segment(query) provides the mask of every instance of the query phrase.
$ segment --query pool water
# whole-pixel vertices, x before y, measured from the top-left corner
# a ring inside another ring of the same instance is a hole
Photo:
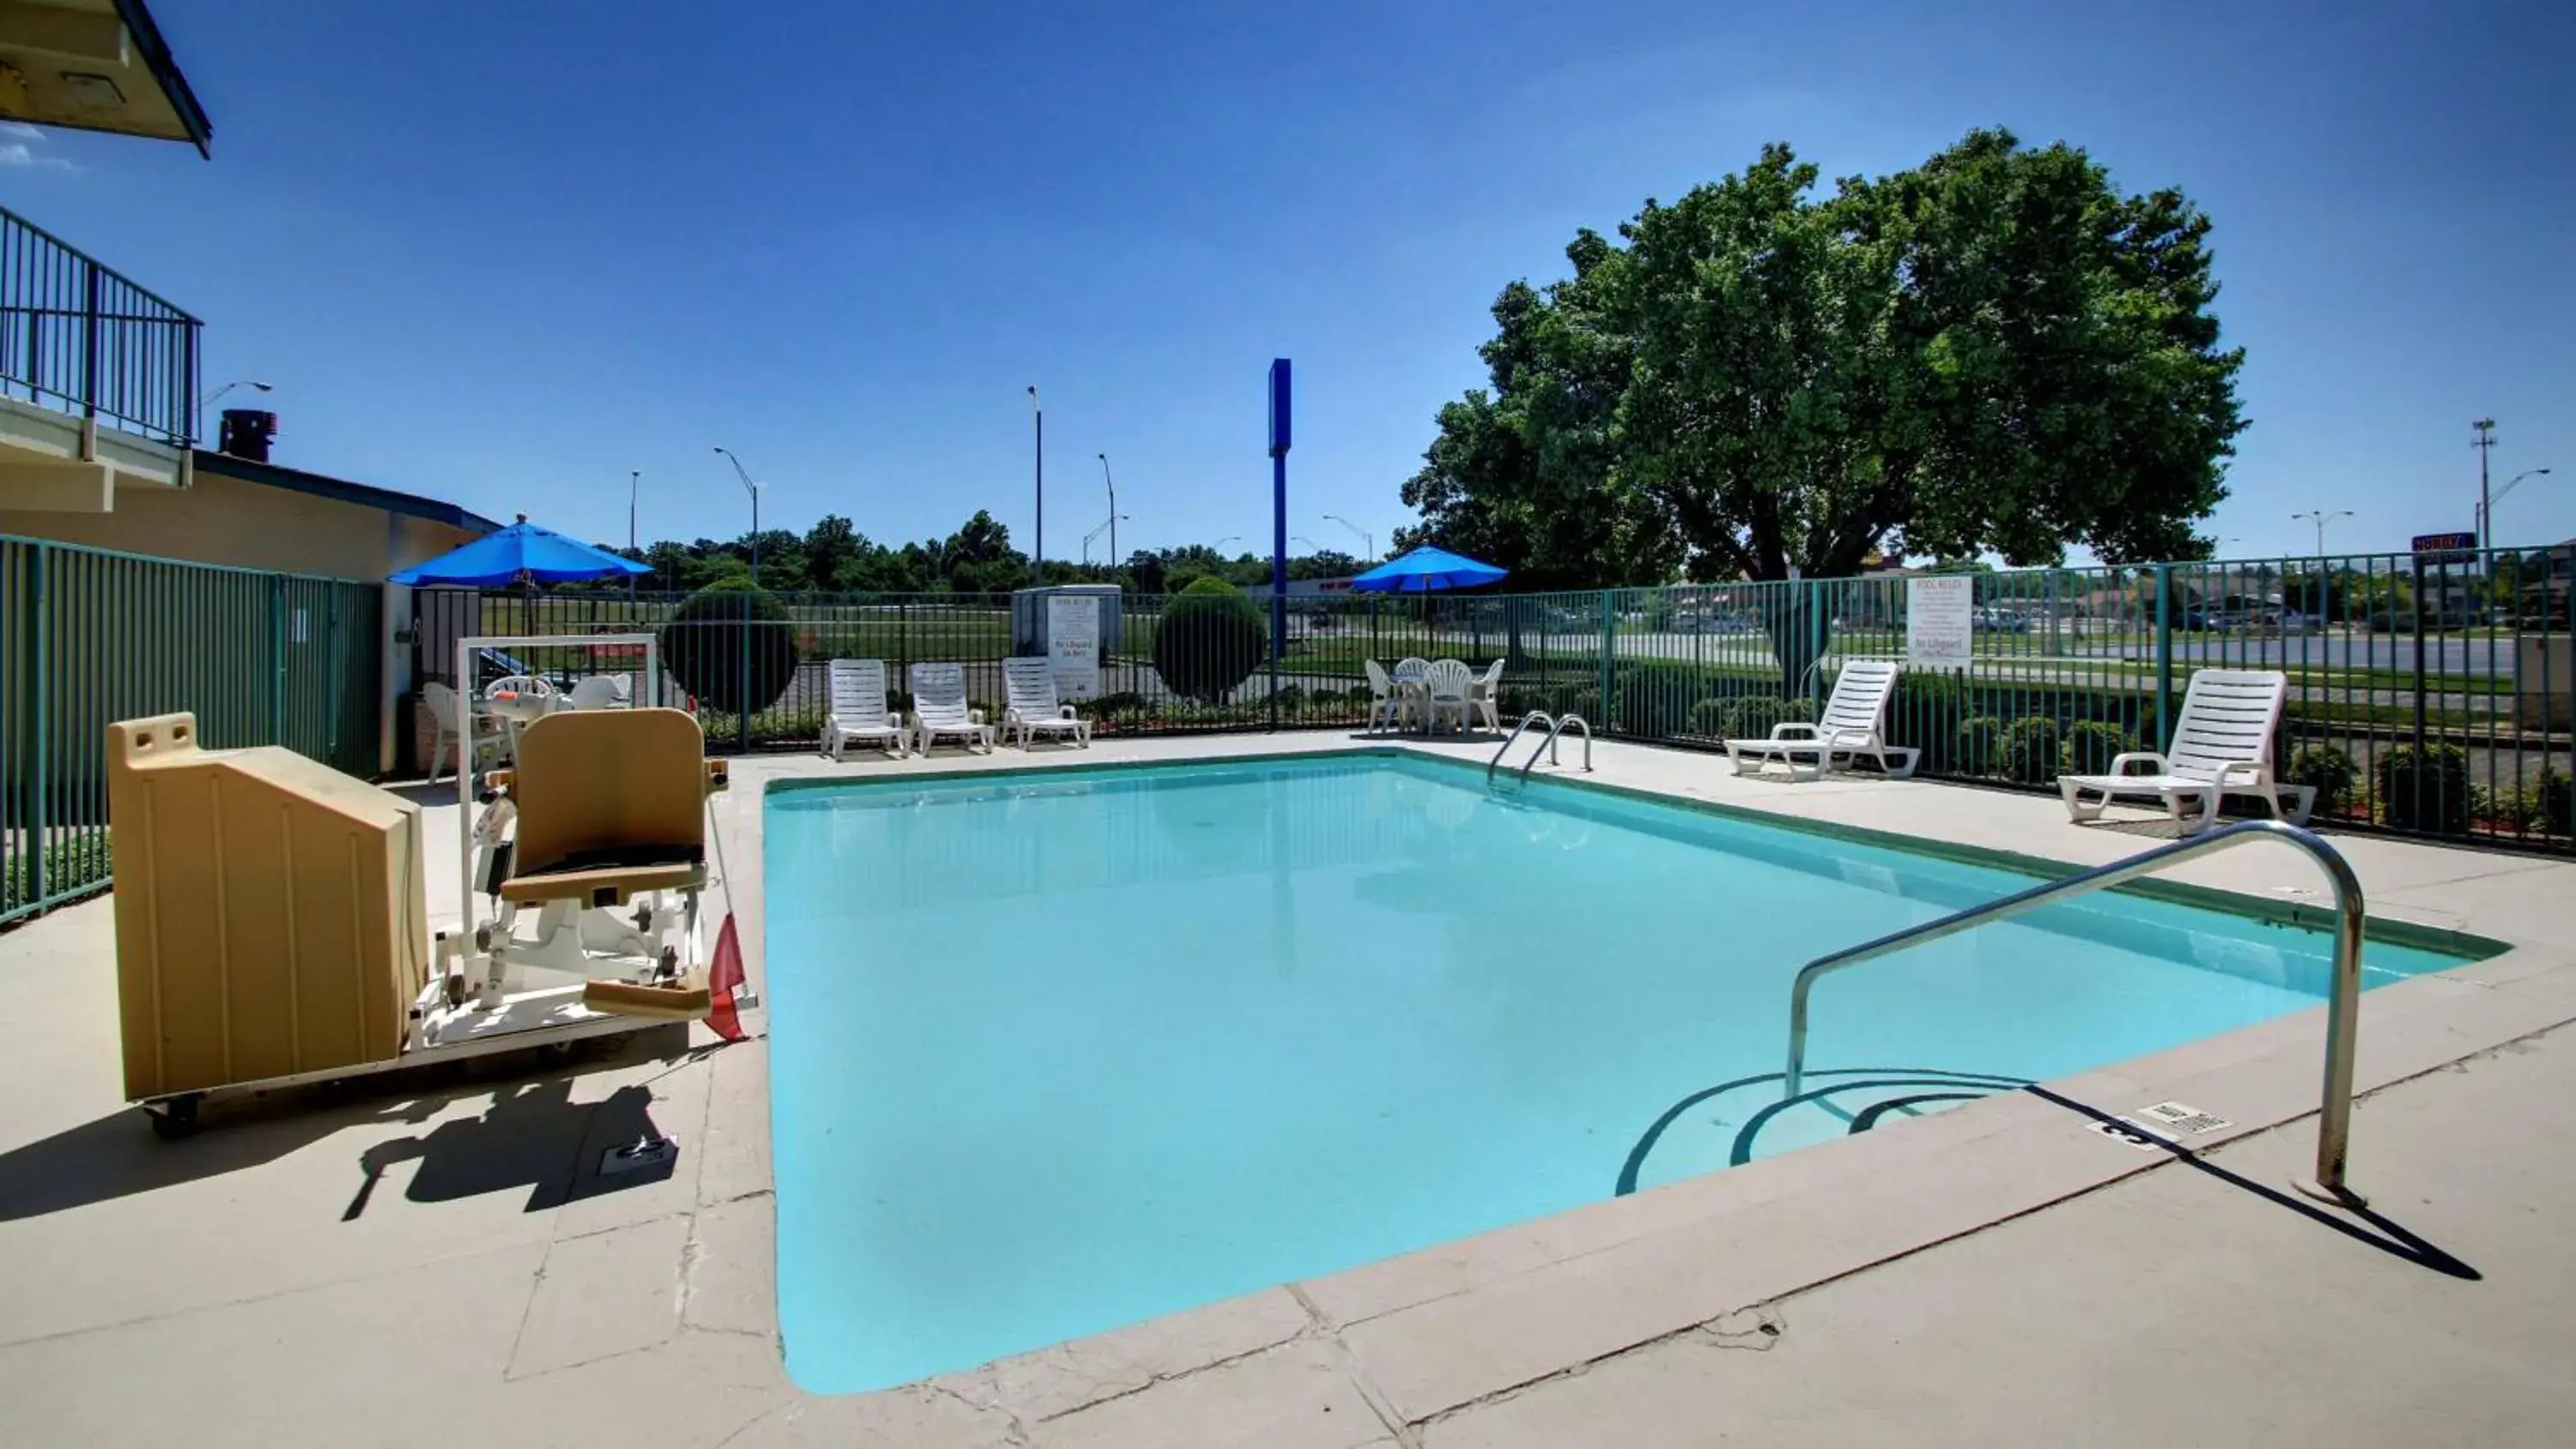
[[[1812,957],[2029,885],[2018,875],[1550,783],[1490,791],[1479,770],[1386,755],[785,790],[766,800],[765,855],[781,1323],[792,1376],[816,1393],[881,1388],[1670,1181],[2253,1023],[2323,999],[2329,944],[2322,934],[2129,896],[2093,895],[1835,975],[1815,990],[1810,1055],[1820,1096],[1776,1113],[1790,981]],[[2437,954],[2372,944],[2369,983],[2457,964]],[[1737,1078],[1661,1127],[1667,1107]]]

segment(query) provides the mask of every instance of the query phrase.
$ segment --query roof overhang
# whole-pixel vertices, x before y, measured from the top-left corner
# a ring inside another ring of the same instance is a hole
[[[180,71],[143,0],[0,0],[0,117],[44,125],[188,142],[207,155],[212,126]]]

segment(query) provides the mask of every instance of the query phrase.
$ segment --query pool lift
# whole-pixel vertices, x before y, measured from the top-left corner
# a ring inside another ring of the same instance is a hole
[[[1580,715],[1570,712],[1555,717],[1535,708],[1523,716],[1489,762],[1486,778],[1490,785],[1512,744],[1535,725],[1545,731],[1544,739],[1535,747],[1516,773],[1525,782],[1542,752],[1546,755],[1552,768],[1559,766],[1558,743],[1561,734],[1570,725],[1579,731],[1584,747],[1582,770],[1588,773],[1592,771],[1590,726]]]
[[[199,752],[193,716],[176,715],[110,726],[118,847],[136,862],[117,894],[129,1092],[162,1137],[186,1136],[205,1096],[260,1092],[508,1050],[549,1047],[709,1017],[715,1004],[702,941],[700,895],[710,881],[692,840],[722,851],[706,805],[727,784],[726,762],[706,759],[695,721],[669,709],[578,711],[558,720],[545,703],[522,722],[549,747],[506,770],[459,773],[460,921],[433,931],[424,920],[420,814],[408,801],[278,748]],[[284,868],[252,864],[218,826],[227,814],[253,823],[276,817],[295,848],[340,850],[352,862],[335,876],[283,848]],[[647,703],[660,674],[657,639],[642,635],[459,639],[456,677],[468,680],[477,649],[575,643],[640,652]],[[245,881],[233,933],[152,931],[170,894],[223,894]],[[383,926],[366,950],[305,938],[333,921]],[[354,1033],[307,1002],[302,997],[349,1001],[360,1019]],[[237,937],[268,947],[227,971],[222,947]],[[530,789],[542,786],[545,840],[528,836]],[[471,692],[458,690],[458,737],[469,739]],[[256,1035],[235,1023],[281,1016],[289,1027]],[[315,888],[343,875],[353,891],[345,901]],[[232,811],[193,803],[229,791]]]

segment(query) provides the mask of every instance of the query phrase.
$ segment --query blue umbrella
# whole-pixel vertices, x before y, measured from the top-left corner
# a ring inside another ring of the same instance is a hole
[[[388,582],[406,586],[439,586],[502,587],[524,582],[547,583],[591,580],[649,574],[652,568],[528,523],[523,513],[514,524],[434,559],[392,575]]]
[[[1365,592],[1416,592],[1477,587],[1498,582],[1506,576],[1507,570],[1425,545],[1352,578],[1350,588]]]

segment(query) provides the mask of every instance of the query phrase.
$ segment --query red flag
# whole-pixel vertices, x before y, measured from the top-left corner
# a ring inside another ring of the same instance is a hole
[[[710,971],[711,1004],[707,1024],[721,1037],[729,1041],[743,1040],[745,1034],[739,1022],[734,1000],[735,991],[746,981],[734,917],[729,913],[722,924]]]

